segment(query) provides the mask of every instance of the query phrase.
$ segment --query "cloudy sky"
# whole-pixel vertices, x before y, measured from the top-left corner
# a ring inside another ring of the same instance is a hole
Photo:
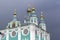
[[[39,18],[40,14],[40,12],[43,11],[45,17],[45,21],[47,26],[47,31],[50,32],[51,36],[51,40],[60,40],[59,36],[60,38],[60,0],[0,0],[0,29],[2,29],[6,28],[6,27],[9,21],[10,22],[13,18],[13,12],[15,8],[17,11],[17,19],[23,22],[24,16],[28,15],[27,14],[26,10],[29,3],[30,4],[31,8],[33,4],[36,9],[36,16],[37,14]]]

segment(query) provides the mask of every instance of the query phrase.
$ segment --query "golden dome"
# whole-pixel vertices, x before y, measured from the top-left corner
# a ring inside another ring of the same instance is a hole
[[[33,6],[32,11],[35,11],[35,8]]]
[[[35,11],[34,5],[32,8],[32,11]]]
[[[28,7],[27,9],[27,13],[31,13],[31,9]]]
[[[41,14],[40,18],[44,18],[43,14],[42,16]]]
[[[28,4],[27,13],[31,13],[30,4]]]

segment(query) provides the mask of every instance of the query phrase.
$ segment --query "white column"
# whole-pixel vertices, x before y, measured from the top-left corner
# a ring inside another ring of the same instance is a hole
[[[41,40],[41,31],[39,34],[39,40]]]
[[[21,40],[21,31],[19,27],[18,30],[18,40]]]
[[[44,39],[44,31],[42,31],[42,39]]]
[[[40,40],[40,33],[39,35],[39,40]]]
[[[46,40],[46,34],[44,34],[44,40]]]
[[[48,40],[46,38],[46,32],[44,32],[44,40]]]
[[[35,40],[35,34],[32,30],[32,32],[30,32],[30,40]]]
[[[50,34],[47,35],[47,40],[50,40]]]
[[[35,27],[34,26],[30,26],[30,40],[35,40]]]
[[[44,40],[46,40],[46,34],[44,32]]]
[[[9,40],[9,30],[7,28],[6,33],[6,40]]]
[[[45,35],[46,40],[47,40],[47,35]]]

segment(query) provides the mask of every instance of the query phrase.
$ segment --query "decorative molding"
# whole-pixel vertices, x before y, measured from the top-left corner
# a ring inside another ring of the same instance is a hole
[[[24,28],[22,31],[22,35],[27,36],[29,33],[29,29],[28,28]],[[24,34],[24,30],[27,29],[28,30],[27,34]]]
[[[13,30],[11,33],[10,31],[10,35],[12,38],[16,37],[17,33],[15,30],[16,33],[14,37],[12,34]]]

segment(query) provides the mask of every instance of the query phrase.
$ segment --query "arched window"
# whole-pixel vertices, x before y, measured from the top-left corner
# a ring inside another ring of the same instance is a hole
[[[34,22],[36,23],[36,18],[34,18]]]
[[[33,19],[31,19],[31,22],[33,22]]]
[[[7,27],[10,28],[10,25]]]
[[[15,26],[15,22],[12,23],[12,28],[16,27]]]

